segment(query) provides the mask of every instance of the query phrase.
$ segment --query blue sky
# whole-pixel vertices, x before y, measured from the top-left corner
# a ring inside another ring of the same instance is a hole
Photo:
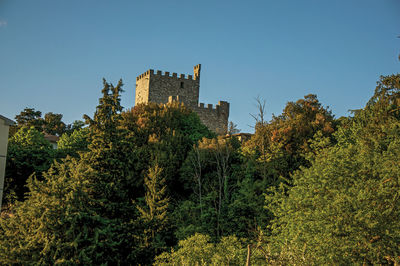
[[[316,94],[323,105],[329,107],[337,117],[349,115],[348,110],[363,107],[372,94],[380,75],[399,73],[400,35],[400,0],[329,0],[199,1],[103,1],[99,0],[71,1],[38,0],[34,1],[0,0],[0,114],[12,118],[27,106],[43,112],[62,113],[67,124],[82,117],[83,113],[92,116],[100,96],[103,77],[115,84],[121,77],[125,84],[121,102],[126,109],[134,105],[135,77],[151,68],[166,71],[191,74],[195,64],[202,63],[200,102],[216,104],[220,100],[228,100],[231,104],[230,118],[244,132],[252,132],[254,122],[249,114],[256,112],[254,97],[259,96],[265,98],[268,117],[280,113],[288,101],[295,101],[310,93]]]

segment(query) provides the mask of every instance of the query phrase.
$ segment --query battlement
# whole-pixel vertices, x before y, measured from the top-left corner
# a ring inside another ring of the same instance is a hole
[[[152,69],[150,69],[145,72],[137,77],[136,80],[137,81],[138,81],[144,78],[152,76],[177,79],[182,80],[197,80],[193,78],[193,75],[187,75],[187,78],[185,74],[179,74],[179,78],[178,75],[178,74],[174,72],[171,76],[170,73],[171,72],[165,71],[164,74],[161,70],[157,70],[156,72]]]
[[[199,109],[211,110],[223,113],[229,114],[229,103],[225,101],[219,101],[217,105],[216,104],[214,109],[213,104],[207,104],[207,105],[203,103],[198,103],[200,104],[196,107]]]

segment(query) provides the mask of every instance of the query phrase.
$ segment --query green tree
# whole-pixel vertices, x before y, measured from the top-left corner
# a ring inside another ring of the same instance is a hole
[[[179,249],[176,251],[172,250],[170,254],[168,253],[164,253],[157,257],[156,258],[155,265],[206,265],[211,264],[211,261],[213,254],[215,248],[213,243],[210,243],[211,238],[209,236],[200,234],[196,234],[184,240],[179,241]]]
[[[28,177],[34,173],[35,173],[39,179],[41,177],[41,173],[49,169],[56,155],[49,142],[45,140],[43,134],[38,131],[33,127],[22,127],[10,138],[8,148],[6,166],[7,170],[5,176],[4,201],[10,203],[16,200],[21,200],[24,198],[24,194],[29,190],[25,187]]]
[[[88,152],[82,154],[81,159],[84,163],[93,170],[93,174],[89,176],[88,181],[91,185],[90,196],[99,204],[94,206],[98,214],[102,217],[111,221],[114,225],[115,233],[120,241],[118,247],[118,253],[114,254],[117,261],[131,263],[137,263],[135,252],[137,248],[135,240],[137,238],[136,223],[137,214],[135,206],[131,203],[137,196],[134,192],[132,183],[136,179],[132,171],[134,159],[132,154],[133,144],[128,141],[126,136],[130,133],[120,126],[122,109],[120,96],[123,85],[121,79],[115,87],[103,80],[102,96],[99,100],[99,104],[96,109],[93,119],[86,115],[84,117],[89,125],[89,138]]]
[[[237,237],[232,235],[233,236],[227,236],[221,238],[220,242],[215,245],[215,250],[212,259],[212,263],[215,265],[245,265],[246,261],[246,255],[247,251],[243,241],[240,241]]]
[[[33,176],[28,180],[29,196],[26,201],[15,204],[8,213],[3,213],[0,222],[0,264],[5,265],[24,265],[33,264],[37,265],[72,264],[98,265],[106,263],[118,263],[118,246],[121,241],[115,231],[116,226],[113,221],[99,215],[92,207],[101,203],[96,203],[90,195],[90,185],[87,177],[93,174],[91,169],[84,164],[73,159],[68,158],[61,163],[55,163],[49,171],[44,173],[41,181]]]
[[[119,124],[121,119],[121,112],[123,108],[120,104],[120,95],[123,85],[121,79],[115,87],[111,84],[103,80],[103,95],[100,99],[93,119],[86,115],[84,117],[89,125],[89,136],[88,138],[90,143],[88,147],[89,151],[83,158],[93,169],[97,173],[91,181],[95,186],[94,190],[95,196],[103,197],[104,195],[110,202],[104,207],[111,212],[110,215],[117,216],[122,210],[118,210],[117,205],[127,202],[128,196],[128,192],[123,189],[129,176],[129,156],[125,153],[128,150],[124,146],[124,131],[119,128]]]
[[[88,139],[89,132],[89,128],[80,128],[82,129],[77,129],[73,131],[70,135],[68,134],[63,134],[60,138],[57,144],[58,144],[58,150],[59,150],[66,154],[76,157],[78,157],[79,153],[80,152],[84,152],[88,151],[89,140]]]
[[[70,134],[76,130],[83,128],[85,126],[85,122],[80,120],[75,120],[73,123],[66,125],[66,133]]]
[[[25,108],[20,114],[15,116],[17,122],[17,126],[12,126],[10,130],[10,134],[11,136],[22,127],[29,127],[33,126],[35,129],[44,134],[55,135],[60,136],[67,131],[67,126],[62,120],[63,115],[50,112],[45,114],[44,118],[41,118],[43,112],[37,111],[33,108]]]
[[[246,237],[250,235],[250,231],[256,227],[255,214],[257,212],[263,213],[264,198],[263,197],[264,187],[254,195],[254,190],[257,185],[250,185],[251,181],[247,182],[244,179],[251,178],[246,171],[240,152],[240,145],[235,138],[220,138],[216,139],[203,139],[189,154],[181,170],[181,178],[186,190],[190,196],[178,203],[173,213],[173,223],[177,227],[175,234],[178,239],[183,239],[197,232],[209,235],[216,241],[222,237],[233,234]],[[250,198],[259,198],[251,207],[247,204]],[[251,208],[256,206],[257,211]],[[245,212],[247,216],[241,217]]]
[[[400,165],[398,160],[400,153],[400,118],[399,114],[400,98],[400,82],[399,74],[387,77],[381,77],[374,95],[363,110],[357,111],[354,117],[334,134],[338,144],[319,150],[310,168],[302,168],[293,175],[293,187],[288,190],[283,187],[267,197],[269,208],[274,214],[276,218],[272,226],[273,234],[270,240],[277,249],[275,254],[278,258],[284,250],[292,250],[291,254],[297,254],[306,259],[306,264],[337,264],[341,265],[358,264],[399,264],[400,227],[397,221],[400,216],[399,206],[400,202]]]
[[[45,114],[44,119],[44,124],[43,131],[47,134],[60,136],[66,132],[66,125],[62,120],[63,115],[61,114],[57,114],[50,112]]]
[[[134,200],[139,204],[142,209],[147,211],[146,203],[140,200],[142,197],[146,197],[146,193],[144,181],[148,179],[148,170],[153,168],[155,164],[162,170],[158,175],[157,180],[164,180],[165,190],[165,198],[169,198],[171,202],[177,203],[190,194],[184,187],[184,181],[179,178],[179,171],[187,156],[195,143],[204,136],[214,136],[201,122],[197,114],[179,103],[173,103],[164,105],[160,104],[149,103],[148,105],[140,105],[121,113],[122,118],[120,129],[124,131],[124,140],[129,148],[131,164],[129,168],[132,178],[131,186],[129,192],[139,199]],[[150,263],[153,258],[154,254],[164,250],[166,246],[171,246],[176,244],[173,228],[169,228],[173,221],[168,216],[168,230],[164,229],[162,232],[156,233],[154,239],[149,236],[147,241],[150,247],[144,247],[147,245],[141,245],[142,250],[138,252],[139,261],[145,261]],[[158,228],[159,224],[155,227],[154,222],[150,223],[146,223],[139,219],[136,227],[140,232],[139,239],[142,243],[146,243],[142,236],[144,231],[146,232],[145,236],[151,235],[153,228]],[[167,212],[172,213],[175,208],[175,204],[169,204]]]
[[[165,248],[165,241],[163,238],[163,234],[168,227],[168,217],[167,215],[169,200],[166,194],[165,178],[161,178],[161,171],[163,170],[156,165],[154,167],[150,168],[145,180],[146,193],[145,196],[145,206],[137,205],[137,208],[141,215],[139,219],[144,227],[144,231],[142,235],[144,248],[151,259],[161,250]]]
[[[135,174],[136,180],[136,191],[142,194],[143,182],[148,170],[155,162],[163,169],[162,176],[166,178],[167,194],[174,199],[183,196],[183,184],[177,176],[177,169],[180,169],[188,153],[196,142],[204,136],[209,137],[214,135],[201,122],[197,114],[180,104],[174,103],[164,105],[160,104],[149,103],[148,105],[139,105],[127,111],[122,113],[121,127],[129,132],[126,136],[126,141],[132,145],[132,150],[135,155],[131,155],[134,162],[131,169]],[[174,189],[172,194],[170,188]]]
[[[240,240],[234,236],[223,237],[220,242],[215,244],[211,242],[210,236],[201,234],[196,234],[184,240],[179,241],[179,248],[170,252],[165,252],[158,256],[156,258],[154,265],[244,265],[246,262],[246,256],[247,250],[242,240]],[[253,261],[264,262],[255,257]]]
[[[21,114],[16,115],[15,118],[17,125],[10,128],[10,136],[17,132],[20,128],[25,126],[26,127],[30,128],[32,125],[37,131],[42,132],[44,121],[41,117],[42,114],[41,111],[37,111],[36,112],[34,108],[25,108],[24,110],[19,113]]]

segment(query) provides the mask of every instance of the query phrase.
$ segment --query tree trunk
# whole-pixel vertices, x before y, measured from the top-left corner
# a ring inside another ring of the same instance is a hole
[[[246,266],[250,266],[251,264],[250,260],[251,258],[251,246],[249,243],[247,247],[248,249],[247,258],[246,262]]]

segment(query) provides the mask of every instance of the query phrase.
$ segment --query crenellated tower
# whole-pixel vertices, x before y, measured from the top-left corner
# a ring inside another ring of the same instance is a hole
[[[140,75],[136,79],[136,87],[135,104],[147,103],[151,102],[158,103],[166,103],[174,101],[178,101],[184,103],[184,105],[190,108],[198,114],[202,122],[211,130],[219,134],[226,134],[229,114],[229,102],[221,101],[214,107],[209,103],[206,108],[203,103],[199,104],[200,73],[201,69],[201,65],[199,64],[194,67],[194,76],[182,74],[178,75],[177,73],[163,72],[159,70],[155,71],[151,69]]]

